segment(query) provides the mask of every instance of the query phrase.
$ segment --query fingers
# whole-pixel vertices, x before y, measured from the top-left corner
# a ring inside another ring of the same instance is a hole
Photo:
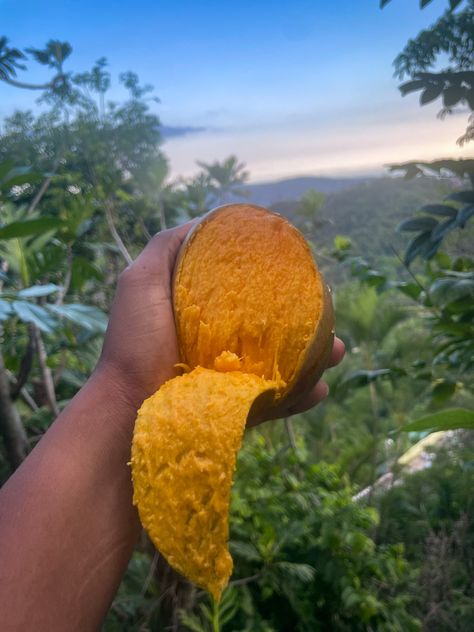
[[[141,266],[148,265],[156,265],[158,260],[162,262],[166,260],[169,268],[172,269],[180,247],[190,229],[195,225],[196,220],[193,220],[175,228],[165,230],[158,233],[152,238],[137,259],[135,263]]]
[[[289,416],[307,411],[323,401],[329,395],[329,388],[327,384],[324,380],[319,380],[312,389],[303,395],[294,403],[286,408],[283,404],[272,411],[271,416],[259,417],[255,419],[251,418],[248,425],[252,426],[271,419],[276,419]],[[342,361],[345,353],[345,346],[342,340],[336,337],[334,341],[332,352],[328,362],[327,368],[334,367]]]
[[[304,412],[314,407],[326,398],[329,392],[329,388],[326,382],[321,379],[313,388],[312,390],[303,397],[294,405],[288,408],[286,412],[288,416]]]
[[[328,364],[328,368],[331,368],[339,364],[342,360],[344,356],[345,352],[345,346],[344,342],[340,339],[336,337],[334,341],[332,352]]]
[[[197,220],[192,220],[180,226],[160,232],[152,238],[134,262],[123,271],[121,277],[122,281],[128,279],[133,285],[162,286],[165,291],[166,297],[170,295],[171,288],[170,283],[180,247],[191,228],[195,225]]]

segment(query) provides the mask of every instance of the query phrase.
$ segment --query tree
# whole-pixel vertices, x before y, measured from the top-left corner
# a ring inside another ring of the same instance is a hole
[[[409,41],[403,50],[394,61],[395,75],[400,79],[409,78],[408,82],[401,84],[400,89],[403,96],[412,92],[421,91],[420,104],[424,105],[441,98],[444,106],[439,115],[443,117],[454,112],[454,108],[459,105],[466,106],[469,113],[468,126],[464,134],[457,141],[461,145],[474,139],[474,0],[467,0],[463,9],[458,12],[454,11],[462,4],[464,0],[450,0],[448,10],[429,29],[421,31],[415,39]],[[439,59],[448,57],[449,66],[440,71],[432,72]],[[431,0],[420,0],[421,9],[427,6]],[[381,7],[385,6],[391,0],[381,0]]]
[[[3,36],[0,40],[0,80],[14,87],[19,88],[44,91],[48,98],[58,98],[63,99],[72,96],[70,74],[64,72],[63,65],[73,50],[69,43],[56,40],[50,40],[43,49],[26,49],[28,53],[39,63],[52,69],[55,73],[49,82],[41,84],[26,83],[16,79],[18,70],[25,70],[26,66],[23,62],[27,57],[25,53],[16,48],[9,47],[7,38]]]
[[[239,163],[236,156],[231,156],[220,163],[216,161],[210,164],[202,162],[197,163],[208,177],[210,182],[211,188],[218,204],[223,204],[229,201],[230,195],[245,196],[246,193],[242,186],[248,178],[248,174],[243,163]]]
[[[326,200],[326,196],[323,194],[313,189],[309,189],[300,199],[296,212],[296,219],[307,239],[313,239],[318,228],[320,228],[325,222],[321,215],[321,210]]]

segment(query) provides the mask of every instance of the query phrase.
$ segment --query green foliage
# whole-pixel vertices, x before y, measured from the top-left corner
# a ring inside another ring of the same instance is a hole
[[[243,163],[239,163],[237,157],[232,155],[221,163],[216,161],[211,164],[207,164],[203,162],[197,162],[207,176],[211,191],[214,195],[218,204],[222,204],[228,201],[230,195],[245,196],[247,192],[242,188],[249,175]]]
[[[410,611],[421,619],[424,629],[436,632],[467,632],[471,629],[474,610],[472,551],[474,544],[474,505],[472,497],[472,489],[474,484],[473,451],[473,433],[453,437],[449,444],[436,455],[430,468],[406,477],[396,486],[387,491],[379,500],[380,516],[376,540],[387,544],[403,541],[405,545],[406,555],[412,566],[419,568],[413,589],[415,600]]]
[[[352,501],[352,492],[347,480],[335,468],[322,463],[314,464],[301,442],[297,451],[267,448],[262,437],[256,436],[239,455],[238,474],[233,493],[231,515],[231,548],[243,578],[236,577],[235,585],[246,583],[254,608],[277,630],[362,629],[417,629],[416,621],[405,613],[406,602],[393,599],[394,589],[406,580],[408,570],[403,559],[401,547],[376,547],[369,534],[377,523],[377,514],[371,509],[361,507]],[[240,615],[241,626],[245,622]]]
[[[8,47],[8,39],[4,36],[0,38],[0,80],[4,81],[11,77],[15,77],[18,70],[25,70],[25,65],[19,61],[25,59],[25,55],[19,49]]]
[[[471,113],[466,132],[457,142],[461,145],[472,140],[474,136],[474,73],[473,65],[474,53],[474,3],[469,0],[460,11],[453,11],[461,4],[461,0],[450,0],[450,8],[429,29],[421,31],[416,38],[410,40],[394,61],[395,73],[399,78],[410,77],[409,81],[402,84],[400,90],[403,96],[412,92],[421,91],[420,104],[425,105],[441,97],[443,104],[441,116],[452,113],[455,106],[465,105]],[[449,66],[441,71],[427,72],[434,67],[440,58],[447,58]],[[422,9],[430,0],[421,0]],[[382,0],[381,6],[388,4]]]
[[[461,429],[474,429],[474,411],[465,409],[447,409],[440,412],[431,414],[412,422],[401,428],[405,432],[432,432]]]

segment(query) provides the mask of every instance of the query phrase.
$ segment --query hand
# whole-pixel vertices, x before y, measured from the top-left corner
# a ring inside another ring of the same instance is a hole
[[[111,311],[109,323],[100,360],[97,369],[101,373],[105,373],[119,391],[120,395],[137,410],[143,401],[150,396],[167,380],[181,373],[175,366],[180,360],[173,313],[171,283],[177,254],[186,235],[196,221],[191,221],[179,227],[161,232],[153,237],[139,256],[120,276]]]
[[[272,411],[271,416],[263,419],[257,422],[286,417],[303,412],[312,408],[325,399],[329,393],[329,388],[327,384],[324,380],[318,380],[310,390],[295,403],[287,408],[284,403],[280,406]],[[333,348],[326,368],[331,368],[339,364],[343,359],[345,352],[345,346],[342,340],[336,337],[334,340]]]

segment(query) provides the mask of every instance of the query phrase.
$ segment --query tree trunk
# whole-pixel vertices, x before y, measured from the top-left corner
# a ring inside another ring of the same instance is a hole
[[[31,324],[30,329],[34,342],[40,367],[42,379],[42,383],[50,411],[52,411],[56,417],[60,413],[56,399],[54,382],[51,370],[47,363],[47,353],[41,336],[41,332],[35,324]]]
[[[1,351],[0,352],[0,433],[3,439],[10,467],[12,472],[20,465],[27,455],[29,446],[27,436],[17,409],[10,396],[10,384]]]

